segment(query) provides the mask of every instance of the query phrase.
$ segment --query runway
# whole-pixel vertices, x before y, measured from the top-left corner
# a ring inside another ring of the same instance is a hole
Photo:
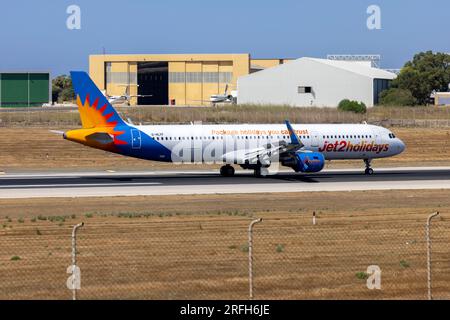
[[[338,191],[381,190],[432,189],[450,189],[450,167],[428,168],[376,168],[375,174],[371,176],[364,175],[360,170],[347,169],[339,170],[327,170],[314,174],[300,174],[284,171],[277,174],[259,178],[253,177],[250,171],[238,171],[234,177],[221,177],[217,172],[209,171],[176,171],[154,172],[96,172],[42,173],[4,174],[0,175],[0,198],[79,197],[125,196],[150,195],[205,194],[260,193]]]

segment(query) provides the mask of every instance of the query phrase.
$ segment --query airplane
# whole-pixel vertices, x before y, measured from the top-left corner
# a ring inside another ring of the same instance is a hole
[[[216,95],[211,95],[210,100],[213,106],[218,103],[235,103],[236,99],[236,92],[234,91],[231,92],[231,94],[228,94],[228,83],[225,88],[225,91],[223,95],[222,94]]]
[[[131,98],[136,97],[152,97],[152,95],[130,95],[129,93],[129,89],[130,85],[123,84],[125,85],[117,85],[126,87],[123,95],[111,96],[105,94],[106,98],[107,98],[109,103],[113,105],[117,104],[117,105],[121,104],[119,105],[125,104],[130,105],[130,102]]]
[[[255,176],[267,176],[270,165],[276,163],[302,173],[319,173],[324,167],[326,160],[337,160],[356,159],[363,160],[365,164],[365,174],[370,175],[374,173],[370,163],[374,159],[390,157],[402,153],[405,149],[405,144],[388,129],[366,123],[360,124],[292,124],[287,120],[282,124],[221,124],[205,125],[199,124],[177,125],[134,125],[123,120],[85,72],[70,72],[83,128],[63,132],[63,138],[87,146],[131,157],[155,161],[178,163],[221,163],[220,175],[227,177],[235,175],[234,164],[244,169],[253,170]]]

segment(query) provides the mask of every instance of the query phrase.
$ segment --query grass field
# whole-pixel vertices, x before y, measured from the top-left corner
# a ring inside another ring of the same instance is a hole
[[[450,115],[450,107],[384,107],[380,106],[368,109],[367,114],[358,114],[340,111],[335,108],[317,108],[313,107],[303,108],[295,108],[284,106],[269,106],[241,105],[235,106],[228,105],[220,107],[149,107],[116,107],[124,119],[130,118],[134,123],[153,124],[180,123],[187,123],[197,121],[201,121],[205,123],[282,123],[287,118],[293,123],[356,123],[364,121],[376,124],[408,126],[426,126],[449,127]],[[76,127],[80,125],[80,118],[77,110],[53,111],[49,109],[34,109],[28,112],[24,111],[6,110],[0,110],[0,126],[35,126],[64,127],[69,126]]]
[[[0,250],[0,298],[70,299],[72,293],[64,286],[68,275],[65,271],[71,262],[71,226],[83,220],[86,224],[78,233],[78,264],[82,273],[80,299],[118,298],[123,299],[244,299],[248,298],[247,241],[247,226],[254,217],[263,217],[263,222],[255,226],[254,247],[255,299],[308,299],[313,298],[344,299],[383,299],[426,298],[425,220],[432,211],[439,210],[442,214],[432,224],[434,297],[438,299],[450,298],[450,252],[448,244],[450,233],[450,190],[411,191],[392,191],[278,194],[254,195],[216,195],[141,197],[0,200],[0,236],[2,243]],[[382,271],[382,290],[368,290],[366,286],[366,270],[369,265],[378,265]],[[317,225],[312,226],[311,217],[313,210],[317,213]]]
[[[111,170],[155,170],[174,169],[173,164],[169,164],[133,159],[82,146],[78,144],[64,140],[61,136],[50,132],[47,127],[25,128],[4,128],[0,129],[0,144],[1,148],[0,159],[0,171],[12,172],[16,171],[39,170]],[[450,129],[402,128],[394,128],[394,132],[408,145],[406,151],[399,156],[386,159],[375,160],[373,164],[375,168],[383,166],[425,166],[429,165],[450,166]],[[357,161],[351,162],[333,162],[326,165],[330,168],[344,166],[349,167],[362,168],[363,164]],[[179,168],[218,168],[219,166],[184,165]]]

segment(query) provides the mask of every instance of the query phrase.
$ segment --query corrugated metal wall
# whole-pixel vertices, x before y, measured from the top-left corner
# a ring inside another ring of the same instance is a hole
[[[48,103],[50,99],[50,77],[49,73],[0,73],[0,107],[19,107],[40,106],[45,103]]]

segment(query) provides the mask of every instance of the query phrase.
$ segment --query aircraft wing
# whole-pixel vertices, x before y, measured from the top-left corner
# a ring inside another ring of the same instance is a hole
[[[234,162],[239,164],[244,163],[256,164],[259,161],[262,165],[271,163],[270,159],[285,153],[293,153],[304,147],[304,145],[299,138],[293,129],[289,121],[287,119],[285,122],[289,133],[291,142],[287,143],[285,140],[281,140],[256,148],[248,150],[239,150],[227,153],[223,157],[224,161],[229,162]]]

